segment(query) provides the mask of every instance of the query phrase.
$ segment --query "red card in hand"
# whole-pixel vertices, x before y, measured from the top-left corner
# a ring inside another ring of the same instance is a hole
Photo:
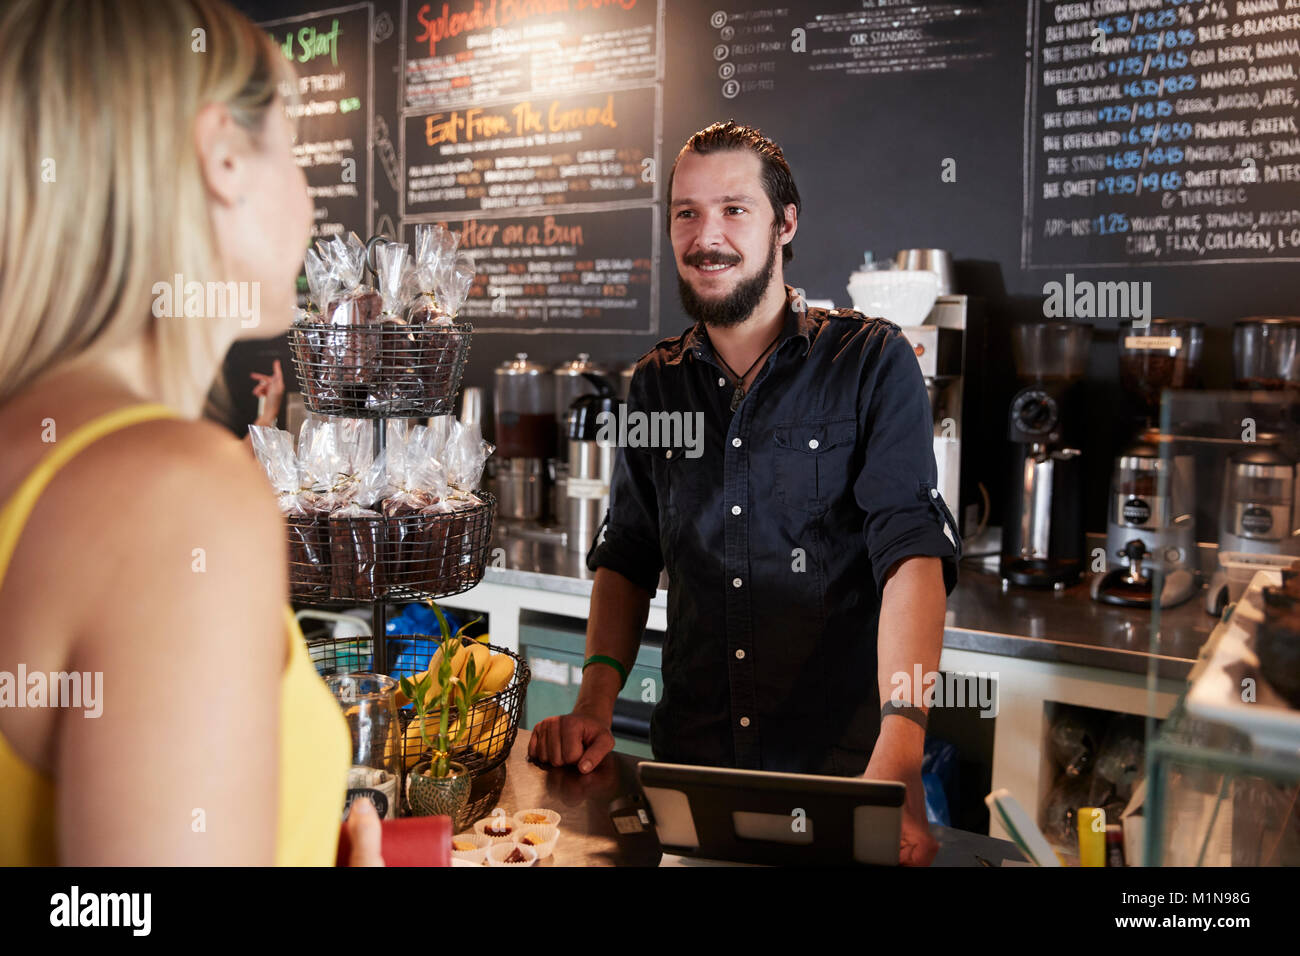
[[[386,867],[449,867],[451,858],[452,820],[448,815],[400,818],[382,821],[382,838],[381,853]],[[336,866],[347,866],[352,851],[345,822],[341,827],[336,862]]]

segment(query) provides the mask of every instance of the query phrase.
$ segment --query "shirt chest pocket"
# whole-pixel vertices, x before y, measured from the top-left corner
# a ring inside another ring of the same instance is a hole
[[[704,483],[707,479],[700,459],[689,459],[682,448],[655,451],[659,460],[657,476],[660,492],[660,507],[667,529],[675,529],[680,516],[696,513],[705,503],[707,487]]]
[[[834,501],[852,486],[850,467],[856,436],[856,419],[849,418],[829,421],[788,423],[774,428],[774,475],[777,500],[785,507],[802,513],[817,514],[826,511]]]

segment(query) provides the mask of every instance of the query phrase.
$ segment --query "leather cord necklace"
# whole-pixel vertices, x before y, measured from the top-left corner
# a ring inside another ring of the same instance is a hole
[[[778,334],[746,371],[743,375],[739,375],[733,370],[715,347],[714,353],[725,369],[729,373],[735,378],[735,387],[730,404],[730,411],[735,412],[745,394],[744,384],[745,380],[754,369],[768,354],[781,338],[782,332]]]

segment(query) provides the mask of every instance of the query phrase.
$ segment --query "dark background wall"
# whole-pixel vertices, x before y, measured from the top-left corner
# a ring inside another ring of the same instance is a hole
[[[1007,329],[1017,320],[1040,318],[1043,286],[1071,271],[1079,280],[1152,282],[1154,315],[1187,316],[1207,323],[1206,385],[1229,386],[1231,323],[1244,315],[1300,313],[1300,282],[1294,262],[1191,263],[1174,265],[1030,266],[1024,261],[1025,207],[1027,94],[1044,92],[1039,77],[1026,77],[1034,43],[1053,4],[1044,0],[919,4],[934,13],[927,34],[941,38],[949,63],[944,69],[850,74],[844,70],[812,69],[813,54],[791,51],[791,24],[805,24],[810,50],[829,44],[832,34],[819,27],[821,13],[841,15],[855,6],[833,0],[786,9],[784,18],[740,15],[777,9],[747,0],[728,0],[725,13],[738,32],[727,60],[755,65],[754,79],[770,80],[769,88],[748,86],[728,97],[715,51],[722,34],[711,18],[722,5],[715,0],[667,0],[662,9],[662,114],[657,156],[660,181],[687,136],[712,122],[728,118],[757,126],[782,145],[804,199],[794,262],[787,266],[787,281],[811,297],[850,306],[846,282],[867,249],[884,258],[905,247],[948,248],[957,262],[957,291],[971,295],[988,332],[967,357],[968,367],[980,369],[988,384],[966,413],[966,454],[979,458],[991,489],[1002,484],[1005,407],[1014,382]],[[487,332],[476,335],[464,384],[490,387],[494,367],[520,350],[544,364],[556,364],[584,351],[616,369],[634,361],[660,338],[676,334],[689,324],[678,307],[675,267],[663,228],[662,186],[653,209],[661,233],[657,314],[639,313],[634,323],[653,332],[618,334]],[[1105,491],[1113,454],[1125,437],[1118,377],[1114,319],[1098,319],[1089,368],[1086,449],[1089,479],[1088,526],[1103,529]],[[404,28],[409,43],[413,9],[393,0],[373,2],[373,114],[394,139],[400,126],[400,42]],[[233,349],[224,372],[242,419],[253,419],[249,370],[266,368],[274,355],[290,367],[284,342],[247,342]],[[398,192],[384,175],[374,137],[371,224],[401,224]],[[243,0],[237,4],[258,22],[331,8],[322,0]],[[778,42],[780,50],[744,54],[739,43]],[[944,160],[955,160],[955,182],[941,178]],[[1088,261],[1106,261],[1104,251],[1088,249]],[[629,139],[643,140],[644,130],[628,130]],[[349,224],[361,234],[368,223]]]

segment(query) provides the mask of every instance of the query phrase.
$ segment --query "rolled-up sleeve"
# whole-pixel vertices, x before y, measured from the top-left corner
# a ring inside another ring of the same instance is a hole
[[[617,572],[653,595],[657,591],[659,578],[664,565],[660,544],[657,495],[654,483],[652,462],[645,449],[620,447],[616,451],[610,490],[610,501],[604,522],[587,557],[587,566],[592,572],[603,566]],[[629,388],[628,412],[642,409],[643,370],[638,369]]]
[[[937,489],[937,471],[933,449],[933,419],[920,368],[908,340],[893,326],[881,322],[876,333],[884,342],[868,356],[862,378],[858,409],[860,434],[866,435],[864,460],[854,485],[855,499],[866,515],[862,529],[877,588],[882,590],[886,574],[895,563],[907,557],[925,556],[942,558],[945,589],[950,594],[956,583],[960,544],[959,532],[948,508]]]

